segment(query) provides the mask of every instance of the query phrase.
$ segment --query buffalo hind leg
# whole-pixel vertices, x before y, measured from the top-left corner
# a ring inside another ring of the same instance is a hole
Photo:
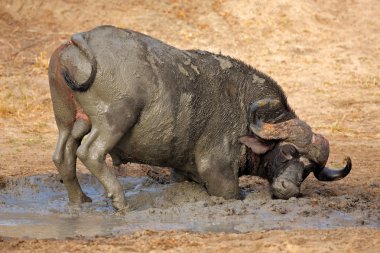
[[[106,130],[94,129],[90,131],[96,131],[96,135],[95,139],[91,144],[87,144],[85,139],[82,143],[77,152],[78,157],[86,167],[99,181],[105,189],[107,196],[108,197],[112,198],[113,206],[118,210],[126,209],[127,207],[123,189],[115,174],[113,172],[107,165],[105,159],[107,154],[122,137],[121,133],[117,134],[113,134]],[[88,145],[88,150],[82,147],[87,147]]]
[[[141,108],[137,106],[130,106],[134,103],[129,99],[124,99],[111,104],[105,114],[95,116],[91,118],[92,124],[92,128],[89,134],[90,138],[85,138],[82,142],[77,151],[77,156],[87,168],[99,181],[104,187],[108,197],[112,198],[113,206],[118,210],[122,210],[128,208],[125,198],[123,188],[117,178],[112,169],[108,168],[105,160],[106,156],[116,145],[124,135],[124,133],[128,132],[135,123]]]
[[[56,166],[66,188],[68,192],[69,202],[72,204],[78,204],[86,202],[91,202],[91,198],[86,195],[81,188],[76,175],[76,152],[82,138],[87,133],[90,126],[88,122],[80,120],[75,122],[73,127],[74,131],[66,131],[60,130],[59,138],[55,152],[53,156],[53,160]]]

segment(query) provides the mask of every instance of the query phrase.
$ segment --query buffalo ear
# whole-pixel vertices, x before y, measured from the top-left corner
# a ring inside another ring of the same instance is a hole
[[[251,149],[255,154],[260,155],[264,154],[273,148],[273,144],[267,144],[262,142],[253,136],[247,135],[239,137],[239,142],[245,145]]]

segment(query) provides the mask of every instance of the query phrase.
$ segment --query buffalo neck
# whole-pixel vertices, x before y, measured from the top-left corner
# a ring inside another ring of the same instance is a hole
[[[239,159],[239,177],[245,175],[249,175],[258,176],[263,178],[267,178],[267,175],[264,164],[263,165],[262,158],[258,155],[253,153],[252,150],[245,146],[244,145]]]

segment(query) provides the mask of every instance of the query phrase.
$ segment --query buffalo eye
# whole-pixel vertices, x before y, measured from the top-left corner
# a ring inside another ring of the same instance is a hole
[[[281,152],[282,156],[283,156],[288,160],[290,160],[294,158],[298,158],[299,157],[299,153],[297,149],[292,145],[285,145],[281,147]]]

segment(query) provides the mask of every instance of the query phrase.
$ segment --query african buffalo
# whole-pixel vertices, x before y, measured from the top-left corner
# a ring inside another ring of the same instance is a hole
[[[60,133],[53,159],[67,189],[70,202],[75,204],[92,200],[83,193],[76,176],[76,157],[80,159],[102,184],[116,209],[125,209],[127,205],[122,187],[113,173],[106,167],[105,156],[110,153],[114,164],[132,162],[173,168],[173,177],[179,180],[193,180],[204,186],[209,194],[229,198],[239,198],[238,176],[247,174],[260,176],[268,179],[274,197],[286,199],[299,194],[301,183],[312,171],[318,180],[327,181],[338,180],[348,175],[351,169],[351,160],[347,158],[345,168],[334,170],[325,167],[329,154],[329,143],[323,136],[312,132],[310,126],[298,118],[288,104],[282,88],[268,76],[236,59],[230,57],[199,50],[180,50],[141,33],[109,26],[101,26],[87,32],[75,34],[52,54],[49,67],[49,80],[55,118]]]

